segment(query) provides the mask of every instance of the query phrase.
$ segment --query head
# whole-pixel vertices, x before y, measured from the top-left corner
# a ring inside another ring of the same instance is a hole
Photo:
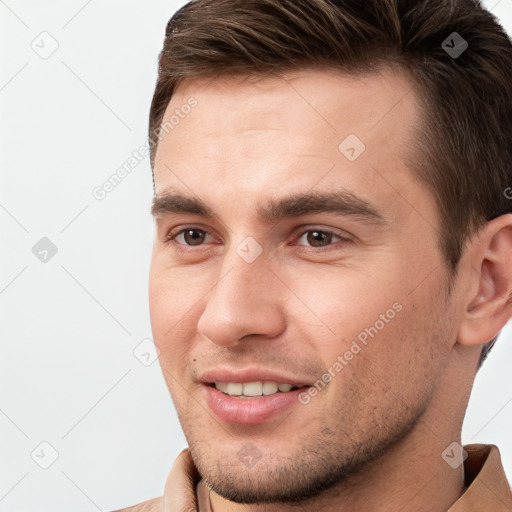
[[[300,501],[356,473],[408,437],[426,417],[436,419],[442,392],[474,375],[511,313],[512,200],[507,192],[512,182],[512,52],[510,40],[490,14],[473,0],[371,0],[364,2],[317,0],[197,0],[180,9],[168,23],[150,115],[149,132],[155,191],[153,211],[158,222],[150,278],[151,321],[162,368],[197,467],[213,489],[231,500],[243,502]],[[308,386],[284,412],[257,423],[224,421],[207,407],[207,373],[214,368],[273,370]],[[459,429],[465,409],[461,405],[449,428]],[[261,459],[256,466],[244,464],[244,450]],[[459,36],[469,45],[461,51]]]

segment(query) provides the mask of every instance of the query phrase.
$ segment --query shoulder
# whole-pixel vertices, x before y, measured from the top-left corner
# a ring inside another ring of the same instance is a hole
[[[164,512],[163,503],[163,497],[159,497],[146,501],[145,501],[136,505],[121,509],[116,510],[110,512]]]

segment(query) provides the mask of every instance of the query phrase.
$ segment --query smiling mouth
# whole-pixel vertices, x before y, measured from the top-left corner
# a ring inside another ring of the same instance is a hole
[[[240,398],[257,398],[263,396],[268,396],[277,394],[286,393],[300,389],[310,387],[308,386],[304,386],[300,387],[285,383],[280,383],[268,381],[258,381],[254,382],[241,383],[225,382],[213,382],[208,385],[227,395]]]

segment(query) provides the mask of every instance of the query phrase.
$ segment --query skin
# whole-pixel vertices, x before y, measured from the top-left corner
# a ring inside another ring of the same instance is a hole
[[[303,69],[280,77],[189,79],[180,84],[170,102],[164,120],[193,95],[198,105],[160,140],[155,162],[155,192],[157,196],[169,190],[201,199],[215,212],[214,218],[188,213],[157,215],[149,288],[151,323],[161,366],[198,471],[212,490],[210,498],[214,512],[320,510],[324,511],[446,511],[464,490],[462,465],[453,470],[440,456],[451,443],[460,441],[460,431],[482,344],[496,335],[511,316],[512,270],[512,214],[485,224],[467,244],[451,293],[447,295],[449,274],[438,245],[439,216],[431,193],[416,178],[408,163],[410,142],[422,112],[408,77],[388,70],[370,76],[355,77],[324,70]],[[308,404],[296,404],[261,425],[233,425],[216,418],[207,407],[198,378],[203,371],[223,364],[233,368],[255,366],[286,371],[313,382],[322,377],[364,329],[370,327],[397,302],[402,309],[363,347]],[[256,217],[257,208],[292,193],[347,191],[369,202],[384,218],[378,226],[354,217],[322,212],[264,223]],[[367,148],[353,163],[340,153],[338,146],[350,134],[357,134]],[[236,248],[249,235],[259,243],[263,252],[250,264],[238,255]],[[262,458],[249,468],[236,455],[249,442],[258,448]],[[166,235],[194,227],[205,239],[195,246],[183,234],[166,243]],[[310,235],[316,231],[341,236],[317,240]]]

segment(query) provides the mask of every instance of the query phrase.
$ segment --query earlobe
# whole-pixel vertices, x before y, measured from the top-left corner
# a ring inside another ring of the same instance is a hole
[[[458,343],[467,346],[481,345],[491,340],[497,335],[512,316],[512,214],[508,214],[499,217],[487,223],[472,246],[471,264],[476,282],[472,292],[468,299],[467,304],[459,330]]]

